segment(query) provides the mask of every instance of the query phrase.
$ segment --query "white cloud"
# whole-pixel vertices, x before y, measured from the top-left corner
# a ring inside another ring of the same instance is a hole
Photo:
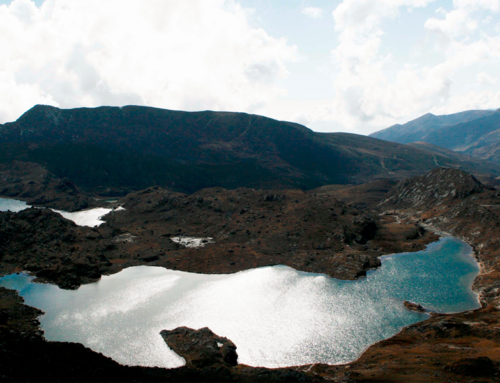
[[[344,0],[333,13],[339,35],[339,43],[332,53],[338,68],[338,73],[334,82],[336,97],[327,111],[317,113],[318,118],[329,118],[340,126],[342,130],[353,130],[362,131],[374,125],[379,126],[394,120],[411,108],[416,99],[427,100],[430,92],[441,94],[445,93],[449,87],[448,81],[435,81],[431,83],[422,80],[422,76],[409,67],[402,70],[393,84],[386,76],[385,68],[391,57],[380,53],[383,33],[382,22],[386,19],[396,18],[401,7],[412,8],[425,6],[433,0],[376,0]],[[408,89],[408,79],[414,81],[418,87]],[[313,121],[315,116],[308,116]]]
[[[440,20],[433,18],[428,19],[425,23],[424,26],[427,30],[435,32],[440,32],[450,37],[454,38],[473,33],[477,28],[477,22],[470,17],[468,12],[462,9],[457,9],[446,13],[445,18]]]
[[[488,16],[482,20],[482,24],[488,25],[489,24],[492,22],[493,18],[490,14],[489,16]]]
[[[322,18],[323,14],[323,10],[321,8],[311,7],[306,7],[301,10],[301,13],[311,18],[316,19]]]
[[[479,9],[484,9],[496,12],[500,12],[500,0],[453,0],[454,7],[461,9],[465,9],[473,11]]]
[[[166,0],[106,0],[46,0],[39,9],[29,0],[15,0],[8,6],[0,6],[0,50],[2,57],[0,64],[0,122],[13,120],[37,102],[65,107],[135,104],[142,104],[173,109],[192,110],[205,109],[251,111],[283,94],[285,90],[276,85],[276,80],[288,76],[286,64],[297,57],[296,48],[283,39],[272,38],[262,29],[252,27],[249,22],[249,12],[232,0],[192,0],[188,1]]]
[[[476,77],[478,82],[481,84],[489,85],[494,84],[496,83],[498,79],[494,77],[493,77],[488,74],[484,72],[480,72]]]
[[[490,91],[483,92],[471,91],[466,93],[452,96],[446,104],[437,106],[431,109],[430,112],[437,115],[453,114],[467,110],[471,110],[498,109],[500,106],[500,92]]]
[[[334,81],[336,96],[327,106],[296,115],[296,119],[305,122],[314,127],[329,126],[329,130],[354,131],[360,133],[368,133],[395,123],[408,121],[432,110],[450,112],[475,108],[493,108],[500,98],[500,91],[469,92],[463,97],[454,93],[454,84],[466,69],[479,65],[497,62],[500,57],[500,36],[490,36],[484,32],[473,34],[480,28],[471,15],[472,10],[456,7],[449,12],[439,9],[437,13],[443,15],[442,19],[430,18],[425,24],[425,29],[432,33],[429,37],[430,41],[439,34],[446,42],[438,52],[432,51],[432,65],[415,62],[403,64],[396,64],[383,45],[384,21],[396,18],[401,10],[427,6],[432,1],[388,0],[344,0],[333,12],[338,34],[338,43],[332,54],[337,67],[337,74]],[[480,76],[482,81],[492,80],[491,77]]]

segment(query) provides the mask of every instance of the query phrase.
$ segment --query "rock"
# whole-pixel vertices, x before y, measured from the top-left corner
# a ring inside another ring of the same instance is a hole
[[[224,337],[221,337],[215,334],[208,328],[204,328],[196,330],[185,327],[180,327],[173,330],[164,330],[160,332],[161,335],[170,348],[185,359],[187,367],[202,368],[213,366],[219,366],[232,367],[237,365],[237,358],[236,347],[233,342]]]
[[[73,182],[66,178],[60,179],[43,166],[39,164],[19,161],[12,161],[14,162],[0,164],[0,194],[3,196],[20,198],[30,205],[49,207],[69,211],[78,211],[93,206],[97,206],[98,202],[94,199],[84,194],[75,186]]]
[[[426,311],[421,305],[408,301],[404,301],[404,305],[408,310],[417,312],[421,313],[425,313]]]
[[[152,262],[160,260],[158,259],[160,258],[156,255],[152,255],[154,256],[148,256],[140,258],[142,260],[145,262]]]
[[[280,202],[285,200],[286,198],[285,196],[281,195],[270,194],[265,196],[265,201],[270,202]]]
[[[437,168],[423,175],[411,178],[400,181],[395,187],[390,190],[385,199],[380,206],[385,208],[394,207],[400,208],[417,207],[433,207],[445,204],[453,200],[467,197],[471,195],[481,193],[485,190],[490,190],[491,188],[483,184],[473,176],[458,169],[444,168]]]
[[[449,364],[445,368],[446,370],[453,373],[461,375],[474,376],[478,377],[481,376],[489,376],[493,375],[496,371],[495,366],[491,359],[487,357],[479,357],[475,358],[465,358]]]
[[[7,322],[9,318],[9,313],[5,311],[7,310],[1,310],[0,308],[0,325],[5,325]]]

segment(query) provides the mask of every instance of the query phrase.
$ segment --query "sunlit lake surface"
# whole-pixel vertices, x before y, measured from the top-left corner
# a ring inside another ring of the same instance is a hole
[[[104,222],[101,217],[109,213],[113,209],[101,208],[92,209],[75,212],[68,212],[52,209],[55,212],[59,213],[65,218],[72,221],[76,224],[80,226],[89,226],[91,227],[98,226]],[[18,212],[31,207],[25,203],[25,202],[13,199],[0,198],[0,211],[7,211]]]
[[[159,334],[160,330],[186,326],[196,329],[207,326],[217,334],[231,339],[238,346],[239,362],[255,366],[277,367],[319,363],[339,364],[355,360],[371,344],[394,335],[403,327],[426,319],[428,315],[408,311],[403,306],[403,300],[418,302],[427,308],[441,312],[459,312],[479,307],[477,295],[471,291],[471,285],[478,272],[478,265],[471,255],[471,247],[458,239],[446,237],[428,247],[426,251],[384,257],[380,268],[357,281],[343,281],[316,274],[301,272],[285,266],[264,267],[228,275],[202,275],[146,266],[129,268],[111,276],[103,276],[99,282],[82,286],[76,291],[62,290],[53,285],[31,283],[33,278],[26,274],[12,275],[0,278],[0,286],[18,290],[28,304],[46,312],[41,321],[47,340],[79,342],[123,364],[148,366],[175,367],[183,365],[184,361],[167,347]]]

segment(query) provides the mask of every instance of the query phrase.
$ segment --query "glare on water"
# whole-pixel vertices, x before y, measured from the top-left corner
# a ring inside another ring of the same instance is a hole
[[[425,319],[428,315],[408,311],[403,306],[403,300],[411,300],[436,311],[457,312],[479,307],[477,295],[471,291],[472,282],[478,271],[477,263],[470,256],[471,248],[462,241],[449,237],[427,247],[427,251],[384,258],[380,268],[357,281],[341,281],[322,275],[302,272],[283,266],[267,267],[226,275],[203,275],[144,266],[129,268],[111,276],[104,276],[99,282],[82,286],[76,291],[62,290],[52,285],[34,284],[26,273],[0,278],[0,286],[16,288],[29,304],[47,312],[40,320],[48,340],[79,342],[124,364],[173,368],[182,365],[184,361],[167,347],[159,334],[160,330],[186,326],[194,328],[208,327],[217,334],[231,339],[238,347],[239,362],[256,366],[275,367],[319,363],[339,364],[354,360],[371,344],[393,335],[405,326]]]

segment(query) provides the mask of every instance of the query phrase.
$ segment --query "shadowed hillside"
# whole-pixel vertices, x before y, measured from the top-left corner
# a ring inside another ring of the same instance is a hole
[[[184,192],[192,192],[207,187],[222,186],[226,188],[248,187],[257,188],[291,188],[310,189],[330,184],[356,184],[380,178],[399,178],[419,174],[434,168],[437,164],[459,168],[477,173],[489,173],[500,174],[500,168],[484,168],[479,164],[455,159],[405,146],[358,135],[340,133],[320,134],[300,125],[242,113],[216,112],[183,112],[136,106],[88,108],[66,110],[39,105],[28,111],[15,122],[4,124],[0,130],[0,163],[9,163],[14,160],[39,164],[58,177],[68,179],[84,191],[110,195],[119,195],[153,185],[157,185]]]

